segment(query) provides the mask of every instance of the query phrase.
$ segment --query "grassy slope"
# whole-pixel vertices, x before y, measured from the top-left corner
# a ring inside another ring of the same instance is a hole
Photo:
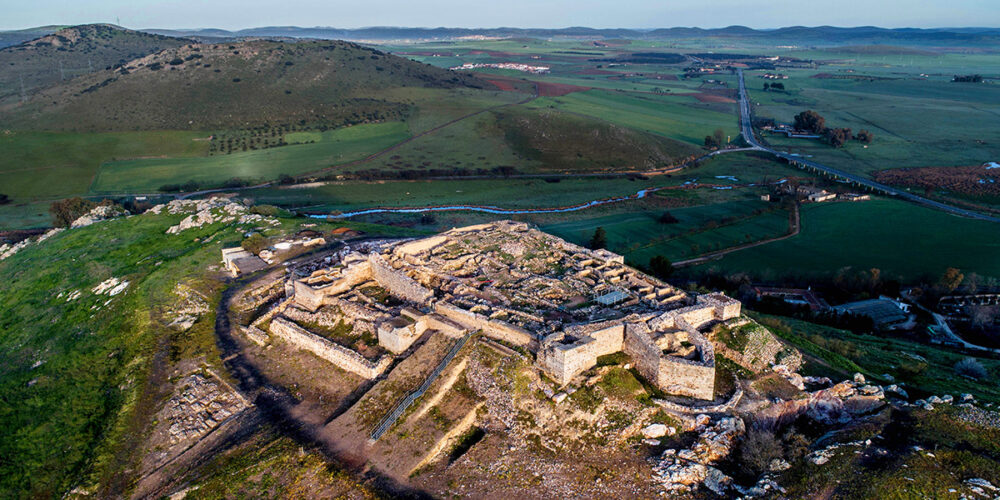
[[[216,224],[167,236],[164,230],[185,216],[143,215],[68,230],[0,262],[0,277],[6,285],[0,293],[0,327],[5,333],[0,342],[0,449],[0,497],[25,496],[54,497],[79,484],[101,490],[112,477],[129,474],[120,457],[129,457],[128,443],[142,433],[152,409],[146,396],[156,390],[145,385],[154,357],[167,348],[174,358],[203,359],[211,365],[219,363],[212,332],[213,318],[210,312],[185,335],[176,335],[165,326],[162,313],[170,307],[174,287],[182,281],[216,298],[219,284],[213,281],[210,267],[218,265],[219,249],[240,242],[243,229]],[[126,290],[113,298],[92,293],[92,287],[113,276],[131,282]],[[303,220],[283,219],[282,226],[267,233],[295,232]],[[379,234],[383,227],[352,224],[372,234]],[[73,291],[81,291],[81,297],[67,302],[66,295]],[[324,222],[318,229],[330,229]],[[406,231],[388,228],[398,234]]]
[[[263,41],[247,41],[228,44],[201,44],[166,50],[128,63],[125,67],[85,75],[40,93],[28,103],[8,110],[8,118],[2,121],[12,128],[87,130],[225,129],[250,127],[265,123],[325,123],[331,126],[399,118],[406,114],[411,102],[404,93],[387,94],[382,91],[403,88],[432,88],[485,87],[489,85],[474,78],[396,57],[351,43],[328,41],[290,43]]]
[[[407,138],[406,124],[400,122],[360,125],[321,132],[304,132],[288,134],[286,138],[290,146],[197,158],[144,159],[113,161],[102,166],[92,186],[92,193],[132,192],[155,192],[161,185],[183,181],[194,181],[204,186],[215,185],[234,177],[249,180],[273,180],[281,173],[296,175],[359,159],[386,148]]]
[[[47,86],[57,84],[67,79],[100,70],[116,64],[145,56],[164,49],[178,47],[192,42],[188,40],[139,32],[106,25],[82,25],[63,29],[51,34],[40,34],[39,38],[0,50],[0,67],[5,68],[0,74],[0,102],[19,100],[21,95],[21,82],[28,93]]]
[[[995,257],[1000,249],[1000,227],[993,223],[964,219],[899,201],[878,199],[870,202],[817,204],[804,206],[802,213],[802,232],[796,237],[743,252],[734,253],[703,267],[718,267],[724,270],[753,272],[764,277],[788,274],[831,274],[845,265],[860,268],[876,267],[891,275],[913,278],[926,273],[937,277],[948,267],[958,267],[967,273],[974,272],[987,276],[1000,276],[1000,261]]]
[[[531,104],[535,107],[553,107],[557,109],[599,118],[615,124],[633,128],[691,144],[702,145],[705,136],[720,128],[728,135],[735,137],[738,133],[735,111],[728,113],[713,109],[718,105],[699,104],[693,98],[685,97],[619,93],[597,90],[592,90],[559,97],[539,99]]]

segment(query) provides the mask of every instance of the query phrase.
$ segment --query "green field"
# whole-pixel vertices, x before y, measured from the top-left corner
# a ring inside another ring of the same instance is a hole
[[[598,227],[603,227],[607,231],[608,249],[625,256],[626,260],[644,266],[652,256],[663,255],[673,261],[689,258],[715,250],[785,234],[788,227],[788,213],[759,200],[747,200],[717,203],[708,205],[678,208],[668,210],[679,222],[672,224],[663,224],[656,221],[663,211],[618,214],[584,219],[542,226],[541,229],[578,244],[585,245]],[[766,210],[765,214],[753,215],[756,210]]]
[[[802,211],[802,229],[800,234],[790,239],[727,255],[722,260],[703,265],[700,269],[717,268],[727,272],[747,272],[765,279],[791,275],[831,275],[842,267],[852,266],[858,269],[880,268],[885,276],[894,276],[912,280],[926,274],[936,278],[948,267],[957,267],[965,272],[994,277],[1000,276],[1000,225],[988,222],[965,219],[899,201],[879,199],[868,202],[851,203],[843,202],[806,205]]]
[[[559,97],[543,98],[533,101],[529,107],[553,107],[560,110],[600,118],[624,126],[701,146],[705,137],[718,128],[734,139],[738,134],[738,126],[734,104],[723,104],[720,112],[720,104],[703,104],[690,97],[623,93],[598,90],[578,92]]]
[[[807,155],[837,168],[859,173],[898,167],[971,165],[996,160],[1000,155],[995,128],[987,124],[996,123],[1000,112],[1000,86],[985,84],[961,84],[939,79],[914,79],[914,75],[894,75],[896,80],[865,81],[811,78],[820,71],[796,71],[785,83],[788,92],[763,92],[760,87],[762,81],[747,73],[747,83],[751,98],[756,103],[755,114],[788,123],[796,113],[812,108],[824,116],[828,127],[847,127],[855,131],[868,128],[875,136],[875,141],[867,147],[853,141],[838,150],[814,140],[788,139],[774,135],[764,136],[777,149]]]
[[[194,181],[203,186],[214,186],[234,177],[246,180],[267,181],[276,179],[280,173],[296,175],[360,159],[409,138],[405,122],[391,122],[378,124],[360,125],[317,133],[295,133],[290,140],[319,140],[314,143],[293,145],[275,148],[198,158],[180,159],[174,158],[113,161],[102,165],[91,190],[95,193],[136,192],[154,192],[161,186],[172,183]]]
[[[9,195],[14,202],[53,198],[85,194],[101,164],[108,161],[165,156],[184,158],[202,156],[208,152],[208,133],[183,131],[126,132],[92,133],[8,131],[0,134],[0,192]]]

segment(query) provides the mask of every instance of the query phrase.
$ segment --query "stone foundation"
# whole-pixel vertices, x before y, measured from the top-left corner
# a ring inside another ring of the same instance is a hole
[[[270,333],[300,349],[309,351],[343,370],[354,373],[366,379],[374,379],[386,370],[391,363],[391,357],[383,356],[376,362],[370,361],[356,352],[316,335],[281,317],[275,317],[270,324]]]

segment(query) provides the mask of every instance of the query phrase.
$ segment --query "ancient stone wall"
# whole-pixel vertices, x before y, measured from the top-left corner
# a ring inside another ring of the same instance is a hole
[[[358,353],[316,335],[281,317],[275,317],[270,324],[270,333],[300,349],[307,350],[340,368],[358,375],[366,379],[373,379],[386,370],[391,363],[390,356],[383,356],[376,362],[370,361]]]
[[[715,369],[714,363],[709,365],[673,356],[662,356],[659,362],[657,378],[657,386],[668,393],[708,400],[714,399],[714,391]]]
[[[471,330],[481,330],[485,336],[506,342],[514,345],[531,348],[536,342],[533,334],[523,329],[499,320],[491,319],[481,315],[444,302],[437,302],[434,307],[435,312]]]
[[[405,300],[417,303],[425,303],[433,297],[433,292],[422,286],[404,273],[393,268],[387,263],[381,255],[373,253],[369,257],[373,278],[391,294]]]
[[[399,255],[415,255],[431,249],[443,243],[448,240],[448,237],[444,235],[438,235],[401,244],[395,247],[394,251]]]

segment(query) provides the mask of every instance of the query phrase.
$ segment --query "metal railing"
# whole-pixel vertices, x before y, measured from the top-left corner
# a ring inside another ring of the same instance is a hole
[[[416,400],[431,386],[434,381],[472,337],[474,332],[470,332],[461,338],[449,351],[434,370],[430,373],[421,386],[401,400],[389,414],[384,417],[371,433],[370,438],[373,441],[379,439]]]

